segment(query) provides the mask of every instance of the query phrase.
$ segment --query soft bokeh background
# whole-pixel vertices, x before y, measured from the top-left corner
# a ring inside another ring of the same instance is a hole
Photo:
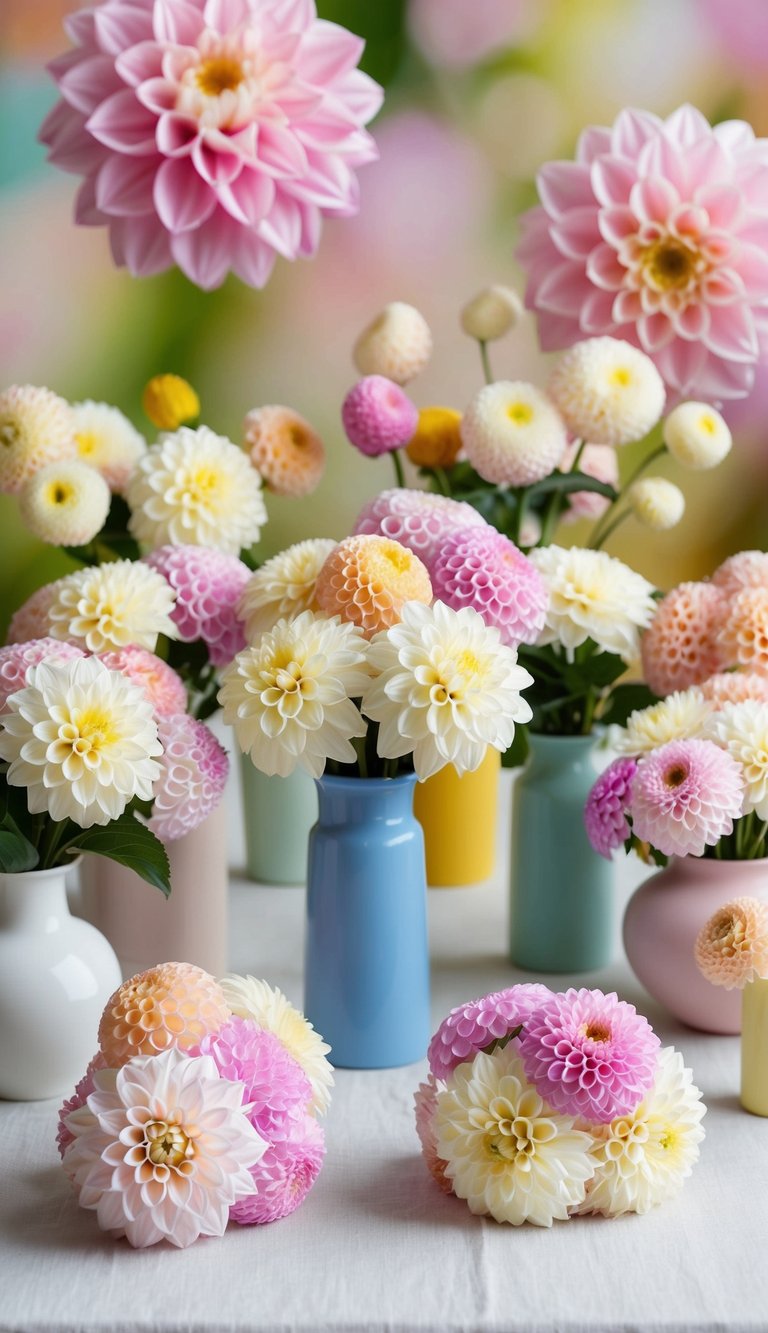
[[[366,461],[346,444],[339,425],[339,403],[355,376],[349,352],[356,335],[384,303],[395,298],[418,305],[434,329],[436,348],[431,367],[411,388],[417,402],[463,406],[480,381],[475,351],[458,327],[457,310],[478,287],[494,280],[522,288],[513,256],[518,214],[535,200],[534,174],[546,159],[571,156],[578,133],[588,123],[610,123],[625,104],[665,113],[690,100],[713,121],[738,115],[768,136],[768,3],[764,0],[319,0],[318,10],[367,38],[364,68],[387,86],[386,106],[373,127],[381,161],[361,171],[362,209],[358,219],[327,224],[319,256],[313,263],[279,264],[265,292],[254,292],[231,278],[219,292],[202,294],[177,273],[137,281],[111,265],[105,231],[74,228],[71,212],[76,181],[47,166],[34,135],[55,94],[43,64],[67,45],[60,19],[78,5],[62,0],[3,0],[0,18],[0,358],[3,382],[43,383],[72,399],[90,397],[116,403],[144,430],[139,403],[142,385],[159,370],[172,370],[192,380],[201,395],[205,423],[237,440],[245,411],[266,402],[289,403],[317,425],[328,444],[329,467],[317,493],[301,503],[269,498],[270,520],[262,538],[265,556],[306,535],[344,536],[363,500],[392,481],[390,460]],[[715,472],[683,477],[689,504],[683,524],[668,534],[648,536],[630,522],[608,547],[663,587],[708,572],[725,554],[749,545],[765,546],[768,533],[768,374],[750,399],[729,411],[737,442],[728,462]],[[35,587],[66,567],[61,558],[35,544],[19,525],[14,500],[0,495],[0,631],[14,606]],[[492,352],[496,375],[543,381],[548,371],[529,318]]]

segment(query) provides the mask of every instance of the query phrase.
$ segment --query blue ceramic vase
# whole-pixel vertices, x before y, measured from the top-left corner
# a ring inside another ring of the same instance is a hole
[[[615,916],[613,866],[591,848],[584,825],[584,805],[599,770],[594,761],[595,739],[589,736],[552,736],[531,734],[529,761],[514,785],[511,841],[510,957],[517,966],[535,972],[581,973],[603,968],[610,962],[613,946]]]
[[[317,818],[318,803],[314,780],[305,770],[298,768],[286,778],[266,775],[258,770],[246,754],[241,759],[242,797],[247,875],[251,880],[272,885],[299,885],[305,883],[307,871],[307,843],[309,832]]]
[[[425,1056],[430,1034],[429,973],[423,831],[413,814],[414,774],[392,779],[322,777],[318,780],[319,818],[309,837],[306,947],[305,952],[305,1014],[331,1047],[333,1065],[348,1068],[382,1068],[414,1063]]]

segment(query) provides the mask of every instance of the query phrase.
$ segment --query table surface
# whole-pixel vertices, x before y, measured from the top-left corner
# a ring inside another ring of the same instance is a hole
[[[0,1103],[0,1331],[47,1333],[241,1333],[340,1332],[398,1333],[500,1330],[510,1333],[619,1333],[768,1330],[768,1122],[741,1112],[737,1098],[739,1039],[702,1036],[675,1024],[647,997],[622,960],[579,981],[617,991],[644,1011],[664,1041],[681,1048],[708,1105],[700,1162],[678,1198],[643,1217],[573,1219],[547,1230],[507,1227],[471,1216],[463,1202],[443,1196],[424,1168],[413,1123],[412,1096],[427,1064],[376,1072],[339,1071],[326,1127],[328,1152],[324,1169],[302,1208],[280,1223],[254,1228],[231,1227],[224,1238],[202,1240],[184,1252],[164,1245],[138,1252],[99,1233],[94,1214],[78,1208],[60,1166],[55,1141],[56,1103]],[[505,821],[501,821],[499,867],[495,879],[481,887],[429,891],[434,1026],[454,1004],[523,978],[506,960]],[[231,967],[268,978],[300,1005],[304,892],[250,885],[235,874],[232,885]],[[617,898],[624,900],[639,876],[638,866],[618,866]],[[234,864],[240,854],[233,793]],[[575,979],[546,978],[555,989]],[[503,775],[502,800],[509,801],[508,779]]]

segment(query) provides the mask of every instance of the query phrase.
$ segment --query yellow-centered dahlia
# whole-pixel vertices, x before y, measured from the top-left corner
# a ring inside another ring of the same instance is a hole
[[[716,467],[730,452],[732,441],[730,429],[720,413],[706,403],[690,401],[679,404],[666,418],[663,427],[663,438],[669,452],[681,465],[700,470]]]
[[[697,936],[694,949],[697,966],[709,982],[729,989],[741,988],[755,980],[768,977],[768,904],[752,897],[740,897],[726,903],[709,918]]]
[[[614,748],[624,753],[636,756],[650,752],[672,740],[699,738],[704,734],[706,724],[713,710],[713,704],[707,700],[701,690],[694,686],[686,690],[674,692],[659,702],[631,713],[623,730],[614,741]]]
[[[77,454],[81,460],[100,472],[112,492],[122,493],[138,460],[146,451],[146,441],[122,412],[109,404],[86,400],[73,405]]]
[[[609,337],[597,337],[576,343],[561,356],[550,378],[548,390],[572,435],[595,443],[619,446],[642,438],[660,419],[665,400],[664,383],[654,364],[646,354],[627,342]]]
[[[665,531],[677,525],[683,516],[685,509],[685,498],[681,489],[673,483],[662,477],[647,477],[636,480],[630,487],[627,494],[628,501],[634,515],[643,525],[655,531]]]
[[[279,619],[297,617],[303,610],[318,610],[315,593],[318,575],[327,557],[337,544],[334,539],[309,539],[292,546],[268,560],[252,575],[241,593],[236,609],[238,619],[243,622],[246,640],[254,644],[260,635],[274,626]]]
[[[196,1046],[207,1035],[217,1032],[232,1014],[220,985],[212,976],[197,966],[181,962],[167,962],[129,978],[112,995],[105,1006],[98,1032],[99,1045],[109,1067],[120,1067],[135,1056],[152,1056],[173,1046],[183,1050]]]
[[[325,465],[325,448],[319,435],[305,418],[291,408],[278,405],[267,405],[247,413],[243,426],[244,447],[256,469],[269,489],[276,494],[298,498],[309,494],[315,490],[321,479]]]
[[[163,576],[145,563],[121,560],[79,570],[57,581],[54,587],[54,597],[47,610],[48,632],[54,637],[76,643],[93,653],[101,653],[133,644],[154,651],[160,634],[175,639],[176,633],[171,617],[176,595]]]
[[[62,398],[46,388],[28,385],[13,385],[0,394],[0,492],[16,494],[26,480],[47,463],[73,458],[76,452],[73,414],[70,405]]]
[[[334,1083],[332,1068],[327,1056],[331,1049],[301,1012],[292,1005],[281,991],[250,975],[243,976],[232,974],[221,979],[222,992],[234,1015],[254,1020],[261,1028],[274,1034],[299,1064],[312,1085],[313,1097],[311,1108],[315,1114],[323,1115],[330,1104],[330,1090]]]
[[[19,512],[25,526],[40,540],[49,544],[73,547],[85,545],[93,539],[102,528],[109,512],[111,496],[108,484],[98,470],[77,459],[47,464],[25,482],[19,494]]]
[[[500,485],[528,486],[550,474],[560,463],[567,446],[566,426],[554,403],[533,385],[524,382],[499,381],[482,387],[471,401],[462,417],[461,436],[467,459],[484,480]]]
[[[360,535],[347,538],[336,546],[327,558],[318,575],[316,587],[316,598],[319,608],[329,616],[337,616],[357,626],[367,638],[397,623],[407,602],[431,603],[432,597],[431,583],[426,567],[414,553],[396,541],[373,535]]]

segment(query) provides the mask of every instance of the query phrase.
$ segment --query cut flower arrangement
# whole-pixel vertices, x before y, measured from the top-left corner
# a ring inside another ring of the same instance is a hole
[[[83,1208],[95,1211],[100,1228],[140,1249],[165,1240],[182,1249],[202,1236],[222,1236],[230,1220],[242,1225],[272,1222],[288,1215],[302,1203],[321,1169],[325,1151],[324,1133],[318,1119],[328,1108],[333,1077],[327,1058],[329,1047],[280,991],[255,978],[230,975],[220,981],[193,965],[169,962],[128,979],[108,1000],[98,1030],[98,1051],[59,1114],[57,1141],[64,1169]]]
[[[615,995],[585,989],[554,993],[540,984],[519,984],[456,1007],[438,1028],[429,1046],[430,1073],[415,1095],[416,1125],[427,1167],[442,1191],[466,1200],[471,1212],[503,1222],[550,1227],[554,1221],[591,1213],[612,1217],[645,1212],[677,1194],[698,1158],[705,1106],[679,1051],[662,1047],[647,1020]]]

